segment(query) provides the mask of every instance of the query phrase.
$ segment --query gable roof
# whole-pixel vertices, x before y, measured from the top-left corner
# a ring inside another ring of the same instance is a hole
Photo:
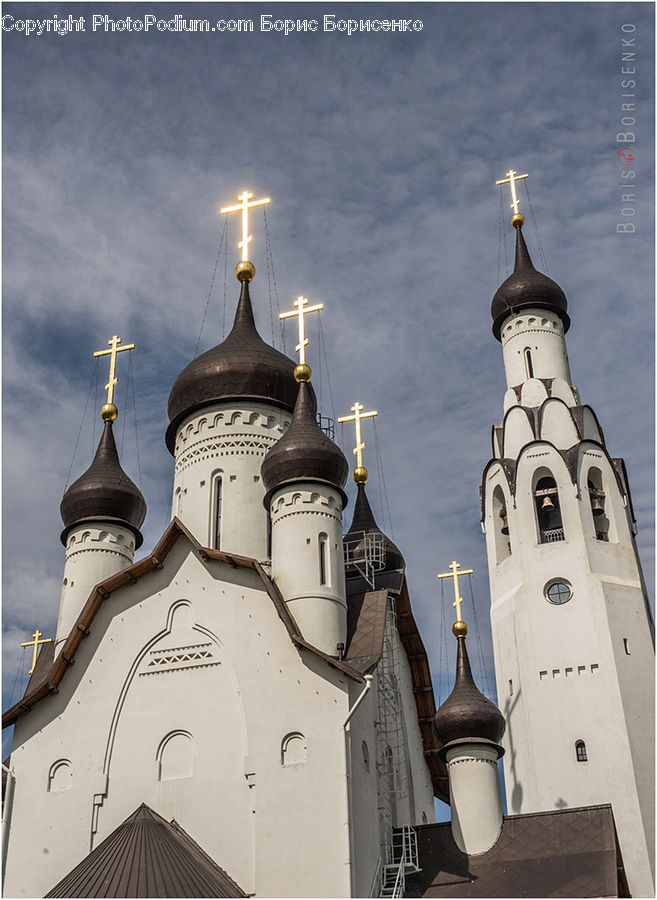
[[[4,713],[2,720],[3,728],[15,723],[17,719],[45,697],[58,691],[58,686],[69,666],[73,664],[75,655],[84,637],[88,635],[97,612],[115,591],[128,584],[133,584],[154,570],[163,568],[164,561],[180,537],[188,540],[194,549],[203,560],[217,560],[225,562],[235,568],[241,567],[253,569],[261,580],[264,589],[270,598],[292,641],[298,648],[307,650],[325,660],[327,664],[359,682],[364,682],[363,674],[345,662],[325,654],[304,639],[277,586],[273,583],[257,560],[235,554],[203,547],[178,519],[174,518],[151,553],[132,565],[119,571],[94,587],[57,658],[49,664],[40,662],[46,647],[51,648],[49,653],[54,654],[54,644],[43,644],[35,670],[22,699]],[[44,662],[50,658],[44,655]]]
[[[501,833],[493,847],[485,853],[471,856],[460,851],[453,839],[450,822],[417,827],[420,872],[406,878],[405,897],[518,897],[605,897],[628,896],[615,830],[611,805],[602,805],[504,817]]]
[[[226,898],[247,896],[232,878],[173,820],[169,823],[143,803],[96,848],[44,896],[47,897],[102,897],[111,898],[126,897],[217,897]]]

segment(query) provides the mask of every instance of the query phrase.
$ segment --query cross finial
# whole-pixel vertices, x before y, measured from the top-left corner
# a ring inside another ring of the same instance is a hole
[[[32,665],[28,673],[29,676],[33,673],[35,666],[37,657],[38,647],[40,644],[44,644],[48,642],[52,642],[52,638],[39,640],[42,634],[37,628],[33,635],[33,640],[28,642],[24,642],[19,646],[24,647],[33,646],[33,652]]]
[[[114,421],[118,414],[117,408],[113,402],[114,388],[118,381],[116,374],[116,358],[118,353],[124,351],[134,349],[136,345],[130,344],[119,346],[121,339],[115,334],[108,342],[110,349],[102,350],[94,352],[94,357],[106,355],[110,354],[110,359],[109,380],[105,387],[107,394],[107,401],[101,410],[101,417],[106,421]]]
[[[512,201],[510,205],[514,213],[510,222],[516,227],[521,227],[524,223],[524,218],[519,212],[519,202],[516,190],[516,182],[520,180],[528,178],[528,174],[518,175],[512,168],[507,174],[507,178],[496,182],[497,185],[509,184],[510,188]]]
[[[354,481],[358,484],[362,484],[366,483],[368,476],[367,469],[363,466],[362,457],[362,450],[366,447],[361,437],[361,420],[365,418],[377,416],[378,411],[361,412],[365,408],[358,401],[351,408],[353,415],[339,417],[337,421],[341,423],[350,421],[354,421],[355,425],[356,439],[356,446],[353,451],[357,458],[357,466],[353,474]]]
[[[251,281],[255,275],[255,268],[251,262],[249,262],[247,249],[249,244],[252,240],[252,236],[248,232],[248,211],[252,208],[265,205],[271,202],[270,198],[265,198],[258,200],[250,200],[254,195],[245,190],[238,197],[241,203],[220,209],[221,214],[225,214],[242,211],[242,239],[238,244],[242,251],[242,257],[235,270],[238,280],[242,280]]]
[[[452,605],[456,608],[456,614],[457,618],[453,630],[457,636],[467,634],[467,627],[461,617],[461,606],[463,599],[459,594],[459,584],[458,580],[459,576],[473,574],[474,569],[460,570],[460,564],[454,560],[449,566],[450,572],[438,574],[439,579],[453,577],[455,599]]]
[[[308,299],[300,295],[294,302],[295,310],[279,314],[279,319],[285,319],[294,316],[298,316],[298,326],[299,342],[295,348],[299,353],[299,364],[295,369],[295,376],[298,381],[309,381],[312,373],[310,367],[306,364],[305,349],[309,342],[305,334],[305,323],[304,316],[310,312],[322,310],[324,308],[322,303],[307,307]]]

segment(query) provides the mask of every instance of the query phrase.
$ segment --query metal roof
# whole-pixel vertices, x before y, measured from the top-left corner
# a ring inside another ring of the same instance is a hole
[[[243,897],[248,896],[175,821],[169,822],[143,804],[53,888],[44,897],[186,897]]]
[[[460,851],[453,840],[450,822],[417,827],[420,873],[407,876],[405,897],[413,897],[536,898],[607,897],[628,896],[610,804],[505,817],[499,839],[486,853],[470,856]]]

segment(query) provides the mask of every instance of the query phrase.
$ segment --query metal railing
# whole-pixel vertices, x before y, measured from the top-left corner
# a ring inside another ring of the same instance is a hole
[[[565,540],[564,528],[555,529],[545,530],[541,531],[541,543],[548,543],[561,541]]]

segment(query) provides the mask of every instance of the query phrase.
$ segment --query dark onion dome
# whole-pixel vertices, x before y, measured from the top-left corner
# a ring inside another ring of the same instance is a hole
[[[491,313],[493,320],[493,335],[501,341],[501,325],[508,316],[529,308],[541,308],[554,312],[562,319],[565,333],[570,325],[570,319],[567,313],[567,299],[559,285],[547,276],[539,272],[534,268],[523,237],[521,227],[517,227],[516,242],[515,265],[513,273],[506,279],[496,292],[491,305]]]
[[[340,449],[319,427],[316,420],[316,403],[313,390],[309,381],[302,381],[298,387],[298,395],[290,425],[285,433],[266,455],[261,468],[261,474],[266,491],[265,506],[268,507],[273,492],[284,485],[301,481],[311,481],[329,485],[338,489],[342,497],[344,507],[347,501],[343,489],[349,470],[348,462]]]
[[[66,491],[61,502],[60,511],[65,527],[60,538],[64,544],[72,527],[85,521],[98,520],[113,522],[127,527],[135,534],[137,548],[142,544],[142,537],[139,531],[146,514],[146,503],[139,489],[126,474],[121,467],[110,421],[107,420],[92,464]]]
[[[483,740],[498,744],[505,730],[505,719],[496,705],[479,691],[474,682],[467,652],[465,635],[461,634],[457,639],[457,659],[455,684],[452,693],[436,712],[434,720],[435,732],[442,746],[461,740]]]
[[[243,398],[265,401],[292,411],[297,395],[297,383],[294,378],[294,362],[264,341],[256,329],[250,298],[248,280],[243,283],[232,330],[223,342],[199,356],[186,366],[177,378],[169,395],[168,414],[170,422],[166,436],[167,448],[173,453],[176,432],[184,417],[207,405],[224,399]]]
[[[377,524],[367,497],[364,483],[357,483],[357,495],[352,522],[345,539],[351,538],[356,534],[365,532],[367,534],[381,534],[383,538],[385,551],[385,560],[384,571],[392,570],[405,569],[405,560],[400,550],[381,530]],[[350,552],[350,558],[357,560],[363,557],[365,551],[357,545]]]

